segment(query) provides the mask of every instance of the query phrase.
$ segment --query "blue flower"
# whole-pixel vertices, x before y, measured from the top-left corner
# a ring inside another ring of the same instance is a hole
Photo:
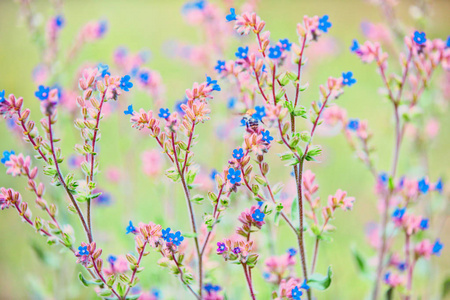
[[[217,66],[216,64],[215,68],[219,74],[223,71],[227,70],[226,69],[225,64],[227,62],[218,60],[217,62]]]
[[[434,244],[432,250],[432,254],[437,255],[435,256],[440,256],[442,248],[443,248],[443,244],[440,241],[440,239],[437,239]]]
[[[303,293],[296,285],[291,291],[291,293],[293,300],[300,300],[302,295],[303,295]]]
[[[109,255],[108,259],[107,259],[110,264],[112,265],[117,261],[117,257],[112,255]]]
[[[287,38],[285,39],[283,39],[279,41],[281,44],[281,49],[284,50],[289,51],[291,50],[292,42],[291,44]]]
[[[280,46],[276,45],[277,46],[273,46],[268,49],[269,50],[269,54],[268,57],[272,59],[277,59],[281,57],[282,53]]]
[[[263,137],[262,138],[263,141],[269,143],[269,145],[274,138],[271,135],[270,137],[270,132],[267,130],[265,130],[261,132]]]
[[[325,15],[319,19],[319,22],[318,29],[326,33],[328,32],[328,30],[332,25],[332,23],[328,21],[329,17],[328,15]]]
[[[217,245],[218,246],[217,250],[216,250],[218,254],[221,254],[227,250],[227,248],[225,244],[225,243],[218,242]]]
[[[168,236],[168,240],[176,246],[179,246],[184,239],[184,237],[182,236],[180,231],[175,232],[177,233],[169,233]]]
[[[379,174],[378,179],[384,186],[388,181],[389,177],[387,173],[385,172],[383,172]]]
[[[415,30],[414,35],[413,39],[416,44],[421,45],[425,43],[427,39],[426,38],[426,34],[423,32],[416,31]]]
[[[406,268],[407,266],[405,262],[401,262],[403,263],[399,263],[398,266],[397,266],[400,271],[402,271],[406,270]]]
[[[188,2],[184,5],[182,9],[182,13],[185,14],[191,10],[203,10],[206,4],[204,0],[197,0],[199,1],[194,1]]]
[[[241,253],[241,251],[240,247],[236,247],[231,251],[235,254],[237,254]]]
[[[230,97],[227,104],[227,108],[229,109],[233,109],[235,107],[236,101],[237,99],[235,97],[231,97],[231,99]]]
[[[101,64],[101,62],[97,67],[100,72],[101,72],[101,76],[104,77],[107,75],[111,75],[109,71],[107,70],[109,70],[109,66],[105,64]]]
[[[235,184],[240,182],[242,180],[240,176],[241,176],[241,172],[240,170],[236,170],[232,168],[229,168],[227,178],[229,180],[231,184]]]
[[[245,118],[242,118],[240,122],[242,124],[239,126],[246,126],[248,122],[247,121]]]
[[[171,229],[172,228],[166,228],[168,229],[163,229],[162,232],[162,237],[165,241],[169,242],[169,236]]]
[[[429,219],[422,219],[420,223],[420,228],[423,230],[425,230],[429,228]]]
[[[442,193],[443,189],[443,183],[441,177],[436,183],[434,187],[434,189],[440,193]]]
[[[205,287],[203,287],[205,291],[209,294],[213,291],[215,291],[216,292],[221,290],[221,287],[217,285],[213,285],[210,283],[207,284],[203,286]]]
[[[306,281],[305,279],[300,287],[301,288],[307,290],[309,290],[310,286],[309,288],[309,284],[308,286]]]
[[[359,120],[357,119],[350,119],[348,123],[347,127],[349,130],[356,131],[359,127]]]
[[[95,199],[96,204],[103,205],[109,205],[111,202],[111,194],[104,192],[102,192],[100,196]]]
[[[351,86],[356,83],[356,79],[352,78],[353,74],[352,72],[348,72],[346,73],[342,73],[343,81],[343,85],[346,85]]]
[[[129,221],[129,225],[126,228],[126,234],[133,233],[137,233],[137,229],[133,226],[132,221]]]
[[[239,47],[237,52],[235,54],[237,58],[244,59],[248,57],[249,46],[248,48],[248,46],[244,48],[243,47]]]
[[[87,246],[80,246],[78,247],[79,253],[79,255],[89,255],[89,251],[87,250]]]
[[[212,80],[211,77],[207,76],[206,75],[207,82],[207,86],[211,85],[213,86],[212,88],[213,92],[214,90],[219,91],[221,91],[221,89],[219,85],[217,84],[217,80]]]
[[[357,52],[360,48],[360,46],[357,40],[355,39],[353,39],[352,44],[352,46],[350,48],[351,52]]]
[[[5,90],[1,91],[0,92],[0,103],[5,101],[6,100],[5,97]]]
[[[168,117],[169,119],[170,113],[168,108],[164,109],[165,108],[160,108],[158,116],[161,118],[167,119]]]
[[[1,163],[4,164],[8,161],[10,160],[10,156],[15,154],[15,152],[13,151],[4,151],[3,154],[3,158],[1,158]]]
[[[257,222],[260,222],[264,221],[265,214],[259,209],[256,209],[254,213],[252,215],[253,220]]]
[[[296,255],[297,254],[297,250],[294,248],[289,248],[287,252],[288,252],[289,256],[292,257]]]
[[[418,183],[418,188],[423,194],[427,194],[427,193],[429,189],[429,184],[426,179],[425,177],[421,179]]]
[[[244,153],[242,148],[238,148],[240,149],[234,149],[233,152],[233,157],[238,160],[240,160],[242,157],[243,159]]]
[[[391,274],[392,273],[388,272],[387,273],[386,272],[384,276],[384,280],[387,284],[389,281],[389,279]]]
[[[139,79],[143,84],[147,84],[149,82],[150,78],[150,72],[146,70],[142,70],[139,74]]]
[[[450,36],[448,36],[446,43],[446,48],[449,48],[450,46]]]
[[[234,8],[230,8],[230,15],[229,13],[226,17],[227,22],[229,22],[237,19],[236,17],[235,10]]]
[[[47,100],[49,96],[50,89],[49,87],[45,87],[42,85],[41,84],[38,88],[38,91],[35,92],[35,95],[39,100],[44,101],[42,100]]]
[[[108,29],[108,22],[106,20],[102,20],[99,22],[99,26],[98,33],[101,38],[107,31]]]
[[[262,118],[266,116],[265,107],[263,106],[256,106],[255,109],[256,112],[252,115],[252,118],[256,119],[258,121],[262,121]]]
[[[120,88],[123,90],[128,92],[130,88],[134,87],[132,82],[130,82],[131,77],[129,75],[125,75],[125,76],[121,78],[120,83]]]
[[[221,174],[215,169],[214,168],[211,172],[210,177],[213,181],[214,179],[215,181],[216,175]]]
[[[57,15],[54,20],[55,20],[55,23],[58,28],[62,28],[64,25],[65,24],[65,20],[63,16],[61,15]]]
[[[398,206],[393,213],[392,216],[393,219],[396,220],[400,221],[403,217],[406,210],[406,207],[402,208],[398,208]]]
[[[129,105],[127,109],[127,110],[124,111],[124,114],[127,115],[132,115],[134,111],[133,112],[133,108],[132,105]]]

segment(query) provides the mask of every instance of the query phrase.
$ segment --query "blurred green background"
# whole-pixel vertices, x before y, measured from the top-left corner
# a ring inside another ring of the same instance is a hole
[[[265,20],[274,40],[283,38],[296,39],[296,24],[302,21],[304,15],[329,15],[333,26],[328,35],[336,38],[336,53],[327,58],[313,61],[306,67],[304,81],[309,81],[311,87],[301,96],[305,104],[317,99],[318,85],[324,83],[329,76],[338,76],[344,71],[352,70],[358,82],[338,100],[338,104],[348,110],[349,116],[369,120],[369,126],[375,134],[372,143],[377,148],[375,163],[379,171],[389,169],[393,144],[392,108],[377,92],[382,83],[371,65],[363,65],[347,50],[353,38],[364,40],[360,25],[362,21],[383,22],[381,10],[365,1],[353,0],[340,1],[264,0],[259,3],[257,13]],[[108,19],[109,29],[105,38],[84,47],[80,55],[64,69],[61,83],[69,86],[80,64],[86,62],[112,64],[112,55],[117,46],[126,46],[133,52],[148,48],[152,54],[148,67],[160,72],[166,87],[166,98],[170,107],[183,97],[185,89],[191,87],[193,82],[204,80],[205,69],[168,57],[162,47],[169,40],[199,43],[202,38],[197,27],[187,26],[181,15],[182,1],[142,1],[98,0],[94,1],[66,1],[63,8],[66,24],[61,34],[61,45],[63,52],[71,45],[78,30],[89,20]],[[125,169],[124,178],[118,185],[109,183],[102,172],[98,177],[99,186],[113,195],[113,206],[94,208],[94,228],[98,243],[104,250],[104,255],[126,253],[134,250],[133,238],[124,234],[128,220],[160,223],[165,226],[187,230],[189,225],[181,186],[170,183],[162,175],[160,179],[149,178],[142,173],[140,155],[143,150],[156,148],[154,141],[130,128],[128,118],[118,111],[101,124],[100,169],[113,166]],[[340,188],[357,198],[354,211],[345,213],[339,212],[333,223],[337,228],[333,243],[321,245],[317,271],[324,274],[328,265],[332,265],[334,274],[332,286],[325,292],[316,292],[317,299],[364,299],[370,291],[371,281],[359,274],[350,249],[354,245],[368,260],[375,255],[364,239],[364,226],[369,221],[377,221],[376,200],[373,191],[373,179],[352,152],[341,135],[330,137],[318,136],[315,142],[322,145],[324,150],[320,164],[310,163],[306,166],[316,172],[322,200]],[[81,286],[76,277],[81,268],[76,265],[72,255],[55,247],[46,246],[45,239],[36,235],[30,227],[20,222],[16,212],[11,209],[0,212],[0,299],[95,299],[95,293]],[[24,97],[25,106],[32,107],[32,117],[36,122],[40,117],[38,103],[33,94],[36,89],[30,74],[39,61],[38,52],[23,21],[19,20],[19,4],[3,0],[0,4],[0,90]],[[195,158],[207,170],[225,166],[232,149],[242,142],[238,139],[234,145],[214,138],[214,126],[222,124],[227,116],[226,101],[219,93],[212,105],[211,121],[201,126]],[[449,250],[446,246],[440,258],[433,257],[430,265],[419,263],[414,284],[421,299],[438,299],[443,281],[450,268]],[[164,299],[189,299],[179,280],[155,264],[158,255],[153,253],[145,259],[141,281],[142,289],[161,288]],[[448,110],[441,113],[441,130],[429,153],[429,175],[432,181],[441,176],[446,180],[450,178],[448,148],[450,144]],[[247,299],[242,271],[237,266],[224,263],[219,257],[213,257],[219,266],[213,273],[217,283],[224,287],[229,299]],[[449,24],[450,0],[431,1],[431,21],[426,24],[427,37],[447,39]],[[412,144],[407,139],[402,147],[399,173],[420,177],[424,175]],[[80,142],[79,133],[70,126],[68,116],[60,115],[59,137],[63,138],[62,146],[65,157],[72,153],[73,145]],[[241,200],[227,211],[218,229],[216,241],[232,234],[239,211],[250,205]],[[11,135],[4,121],[0,121],[1,151],[12,149],[30,154],[30,148]],[[277,146],[268,155],[273,169],[268,177],[272,183],[289,179],[290,170],[281,165],[276,154],[284,149]],[[77,220],[63,211],[66,205],[61,189],[49,187],[46,199],[53,197],[59,204],[63,224],[71,222],[76,231],[82,230]],[[262,279],[263,263],[261,259],[253,275],[259,299],[269,299],[272,287]],[[296,243],[285,224],[280,224],[281,232],[275,245],[278,256]],[[133,103],[135,109],[142,107],[149,110],[153,104],[145,94],[134,89],[125,101]],[[26,180],[0,174],[0,185],[22,191]],[[413,24],[409,10],[414,1],[400,1],[397,11],[399,18],[407,24]],[[34,5],[45,19],[55,13],[47,1],[37,1]],[[236,38],[225,59],[232,59],[237,46],[246,44],[248,39]],[[32,194],[24,192],[24,198],[36,212]],[[436,92],[424,94],[424,103],[432,102]],[[450,239],[444,228],[441,238],[446,245],[450,245]],[[307,240],[307,255],[311,256],[313,238]],[[444,72],[439,71],[434,78],[437,87]],[[199,215],[210,207],[195,207]],[[83,234],[78,234],[76,244],[84,240]],[[260,239],[262,249],[268,240]],[[216,74],[210,69],[207,74]],[[391,65],[397,66],[394,59]]]

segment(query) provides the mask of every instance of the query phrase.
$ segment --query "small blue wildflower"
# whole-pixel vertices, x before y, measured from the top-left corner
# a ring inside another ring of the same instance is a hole
[[[128,92],[130,88],[134,87],[133,86],[133,83],[131,82],[130,81],[131,78],[130,75],[125,75],[125,76],[121,78],[120,83],[120,88],[123,90]]]
[[[247,46],[247,47],[243,48],[245,47],[240,47],[238,48],[238,52],[235,53],[236,57],[240,59],[244,59],[248,57],[248,55],[249,47]]]
[[[446,48],[450,48],[450,36],[448,36],[446,43]]]
[[[289,248],[287,252],[288,252],[289,256],[292,257],[296,255],[297,254],[297,250],[294,248]]]
[[[379,182],[383,184],[383,185],[387,184],[389,177],[387,173],[385,172],[383,172],[379,174],[378,178]]]
[[[259,209],[256,209],[254,213],[252,215],[253,220],[257,222],[260,222],[264,221],[265,214]]]
[[[205,291],[209,294],[213,291],[217,292],[221,290],[221,287],[218,285],[213,285],[210,283],[207,284],[203,286],[205,287],[203,287]]]
[[[426,40],[426,36],[425,32],[414,31],[414,35],[413,39],[416,44],[421,45],[425,43],[427,39]]]
[[[418,188],[423,194],[427,194],[427,193],[429,190],[429,184],[426,179],[425,177],[421,179],[418,183]]]
[[[107,31],[108,29],[108,22],[106,20],[102,20],[99,22],[99,26],[98,33],[101,38]]]
[[[327,20],[329,20],[329,16],[327,15],[325,15],[319,19],[319,22],[318,29],[322,31],[323,32],[327,33],[329,28],[332,26],[332,23]]]
[[[169,119],[170,113],[168,108],[164,109],[165,108],[160,108],[158,116],[161,118],[167,119],[168,117]]]
[[[230,8],[230,15],[229,13],[226,17],[227,22],[229,22],[237,19],[236,17],[235,8]]]
[[[241,172],[240,170],[236,170],[232,168],[229,168],[227,178],[229,180],[231,184],[235,184],[240,182],[242,180],[241,177]]]
[[[225,244],[225,243],[218,242],[217,245],[218,246],[217,251],[218,254],[221,254],[227,250],[227,248]]]
[[[65,20],[63,16],[61,15],[57,15],[54,20],[55,20],[55,23],[58,28],[60,28],[64,27],[65,23]]]
[[[100,72],[101,72],[101,76],[104,77],[107,75],[111,75],[109,71],[107,70],[109,70],[109,66],[107,64],[103,64],[99,63],[97,67]]]
[[[239,254],[241,251],[240,247],[236,247],[231,251],[235,254]]]
[[[133,111],[134,113],[132,105],[129,105],[127,109],[127,110],[124,111],[124,114],[127,115],[133,115]]]
[[[139,78],[140,82],[144,83],[142,84],[147,84],[149,82],[150,78],[150,72],[146,70],[142,70],[139,74]]]
[[[133,233],[137,233],[137,229],[133,226],[132,221],[129,221],[129,225],[126,228],[126,234]]]
[[[219,74],[223,71],[227,70],[226,69],[225,64],[227,62],[219,60],[217,62],[217,66],[216,64],[215,68]]]
[[[108,259],[107,259],[110,264],[112,265],[117,261],[117,257],[112,255],[109,255]]]
[[[203,10],[205,6],[205,0],[197,0],[199,1],[194,1],[188,2],[184,5],[182,9],[182,13],[185,14],[189,12],[191,10]]]
[[[44,101],[42,100],[47,100],[49,96],[50,88],[42,85],[41,84],[38,88],[38,91],[35,92],[35,95],[39,100]]]
[[[271,135],[270,137],[270,132],[267,130],[265,130],[261,132],[263,137],[262,136],[262,140],[270,144],[273,139],[274,141],[274,139]]]
[[[232,97],[228,99],[227,108],[229,109],[233,109],[235,107],[236,101],[237,99],[234,97]]]
[[[351,72],[344,73],[346,72],[342,73],[343,81],[343,85],[346,85],[351,86],[356,83],[356,79],[353,78],[353,73]]]
[[[264,64],[261,70],[261,72],[264,72],[262,73],[267,72],[266,67],[266,65]]]
[[[281,47],[282,50],[290,51],[291,50],[292,42],[291,44],[287,38],[285,39],[280,39]]]
[[[306,281],[305,279],[300,287],[301,288],[307,290],[309,290],[310,289],[309,284],[308,286]]]
[[[219,85],[217,84],[217,80],[212,80],[211,77],[207,76],[206,75],[207,82],[207,86],[212,85],[212,90],[221,91],[221,89]]]
[[[295,300],[300,300],[302,295],[303,295],[303,292],[298,288],[300,287],[295,286],[291,291],[292,299]]]
[[[174,111],[178,112],[181,116],[185,115],[185,113],[182,108],[181,106],[184,104],[187,104],[188,101],[187,98],[182,99],[184,100],[180,100],[176,102],[174,107]]]
[[[269,54],[268,57],[272,59],[277,59],[281,57],[282,53],[280,46],[276,45],[277,46],[273,46],[268,49],[269,50]]]
[[[387,284],[389,281],[389,279],[391,274],[392,273],[388,272],[387,273],[386,272],[384,276],[384,280]]]
[[[347,127],[349,130],[356,131],[359,127],[359,120],[357,119],[350,119],[348,124]]]
[[[407,266],[405,262],[401,262],[403,263],[399,263],[398,266],[397,266],[400,271],[402,271],[406,270],[406,268]]]
[[[213,181],[214,179],[215,181],[216,175],[220,174],[216,169],[212,169],[210,176],[210,177]]]
[[[393,213],[392,216],[393,219],[396,220],[400,221],[403,217],[405,212],[406,212],[406,207],[402,208],[398,208],[398,206]]]
[[[171,229],[172,228],[166,228],[168,229],[163,229],[162,232],[162,236],[163,240],[168,241],[166,242],[170,241],[168,239]]]
[[[169,233],[168,238],[175,246],[179,246],[184,239],[184,237],[182,236],[180,231],[175,232],[177,233]]]
[[[111,204],[111,194],[104,192],[102,192],[100,196],[99,196],[95,199],[95,203],[101,205],[107,205]]]
[[[350,48],[351,52],[358,52],[356,51],[360,50],[360,46],[357,40],[355,39],[353,39],[352,42],[352,44]]]
[[[443,248],[443,244],[440,241],[440,239],[437,239],[434,244],[432,250],[432,254],[437,255],[435,256],[440,256],[442,248]]]
[[[160,290],[156,288],[152,288],[151,292],[153,296],[157,299],[160,299],[158,298],[162,295],[161,294]]]
[[[240,122],[242,124],[239,126],[246,126],[248,122],[247,121],[245,118],[242,118]]]
[[[15,152],[13,151],[4,151],[3,154],[3,158],[1,158],[1,163],[4,164],[8,161],[10,160],[10,156],[15,154]]]
[[[263,278],[267,280],[271,277],[271,274],[267,272],[264,272],[263,274]]]
[[[89,255],[89,251],[87,250],[87,246],[80,246],[78,247],[79,253],[79,255]]]
[[[262,121],[262,118],[266,116],[265,107],[263,106],[255,106],[255,111],[256,111],[252,116],[252,118],[256,119],[258,121]]]
[[[135,77],[136,77],[139,71],[139,68],[137,67],[133,67],[130,72],[130,76],[134,78]]]
[[[398,184],[399,188],[403,188],[404,184],[405,177],[403,176],[402,176],[399,181]]]
[[[436,183],[434,187],[434,189],[440,193],[442,193],[443,189],[443,183],[441,177]]]
[[[0,92],[0,103],[5,101],[6,100],[5,97],[5,90],[1,91]]]
[[[261,208],[261,207],[264,203],[264,201],[258,201],[258,207]]]
[[[429,219],[422,219],[420,223],[420,228],[423,230],[425,230],[429,228]]]
[[[233,157],[238,160],[241,160],[239,159],[243,158],[244,154],[244,152],[242,148],[238,148],[240,149],[234,149],[233,152]]]

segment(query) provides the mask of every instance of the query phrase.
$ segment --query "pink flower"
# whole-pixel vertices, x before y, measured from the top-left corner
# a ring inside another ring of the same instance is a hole
[[[417,257],[424,257],[425,259],[429,259],[431,255],[433,250],[433,246],[428,239],[426,239],[417,244],[414,250]]]
[[[6,162],[5,165],[7,167],[7,171],[6,173],[11,175],[15,177],[16,176],[26,173],[29,169],[31,165],[31,158],[28,156],[24,158],[23,154],[19,154],[18,156],[11,154],[9,157],[9,161]]]
[[[152,150],[144,151],[141,156],[142,162],[143,171],[146,175],[150,176],[154,176],[159,174],[161,172],[162,164],[163,166],[163,161],[161,153],[158,150],[154,149]]]

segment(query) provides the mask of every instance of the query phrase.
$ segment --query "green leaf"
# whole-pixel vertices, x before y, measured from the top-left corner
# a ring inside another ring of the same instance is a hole
[[[442,299],[445,299],[446,297],[450,292],[450,277],[447,277],[444,282],[443,284],[442,291]]]
[[[81,272],[80,272],[78,277],[79,277],[80,280],[86,287],[90,285],[101,285],[104,283],[100,281],[93,281],[85,279]]]
[[[197,234],[195,233],[183,233],[182,236],[188,238],[193,238],[197,237]]]
[[[329,266],[327,271],[327,275],[326,276],[319,274],[315,274],[311,275],[307,282],[308,285],[312,288],[319,290],[324,290],[328,288],[331,284],[331,279],[332,275],[331,266]]]
[[[367,266],[366,262],[364,258],[356,249],[356,247],[352,247],[352,253],[355,260],[357,264],[358,268],[360,272],[365,273],[367,272]]]
[[[134,300],[139,298],[141,294],[140,292],[139,294],[131,295],[128,296],[128,294],[126,298],[128,300]]]
[[[191,199],[192,202],[199,204],[201,204],[204,199],[205,198],[201,195],[197,194],[198,195],[194,195]]]
[[[274,215],[274,223],[277,227],[279,223],[279,218],[281,214],[280,212],[276,212]]]

